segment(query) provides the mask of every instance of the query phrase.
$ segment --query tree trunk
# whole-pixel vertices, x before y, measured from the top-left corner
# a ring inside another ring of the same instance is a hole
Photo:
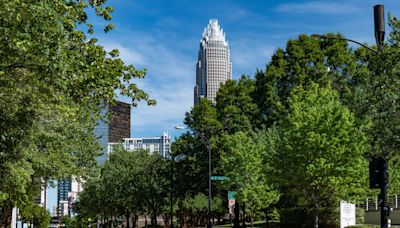
[[[157,227],[157,211],[156,207],[153,207],[153,211],[151,217],[151,223],[152,227],[155,227],[153,228]]]
[[[181,209],[179,213],[180,221],[180,228],[187,228],[187,220],[186,222],[187,218],[186,220],[187,217],[186,212],[182,210]]]
[[[251,228],[253,228],[253,210],[250,210],[250,216],[251,224]]]
[[[246,206],[244,203],[242,208],[243,216],[242,228],[246,228],[246,214],[245,210]]]
[[[314,228],[318,228],[319,226],[319,220],[318,209],[318,205],[317,203],[314,207]]]
[[[164,222],[164,226],[167,227],[171,226],[170,225],[170,217],[171,217],[169,213],[164,212],[163,214],[162,212],[162,217]]]
[[[147,214],[145,214],[145,227],[147,228],[148,225],[147,220]]]
[[[12,214],[12,210],[13,208],[10,202],[11,201],[9,201],[5,203],[5,205],[1,208],[0,215],[0,227],[5,228],[10,228],[11,226]]]
[[[130,228],[130,223],[129,225],[130,217],[130,213],[129,213],[127,214],[126,215],[126,227],[129,228]]]
[[[134,212],[132,214],[132,226],[133,228],[137,227],[138,218],[138,214]]]
[[[232,227],[237,228],[241,227],[240,226],[240,221],[239,219],[240,215],[239,204],[236,200],[235,204],[234,213],[234,226]]]

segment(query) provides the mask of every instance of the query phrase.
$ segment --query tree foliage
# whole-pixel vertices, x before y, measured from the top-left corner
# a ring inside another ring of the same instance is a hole
[[[86,36],[79,28],[89,28],[89,34],[93,33],[93,26],[87,23],[88,16],[87,12],[88,8],[93,8],[97,15],[108,21],[111,17],[112,7],[105,6],[105,1],[51,0],[39,1],[22,0],[18,1],[0,1],[0,164],[0,224],[10,223],[11,207],[29,205],[36,196],[30,190],[39,183],[37,179],[42,179],[46,182],[51,179],[56,179],[72,175],[85,175],[95,164],[94,158],[100,150],[92,131],[100,116],[100,111],[103,105],[115,103],[117,90],[123,95],[130,97],[135,105],[138,100],[144,100],[151,104],[156,103],[131,80],[144,77],[146,70],[136,70],[133,65],[127,65],[119,58],[117,50],[107,51],[99,44],[93,35]],[[108,24],[104,31],[109,31],[113,26]]]
[[[277,202],[279,198],[279,192],[275,187],[270,177],[273,175],[270,162],[271,157],[268,153],[267,144],[265,139],[265,133],[260,131],[256,133],[247,132],[239,132],[233,135],[227,135],[223,138],[225,149],[221,154],[221,161],[224,173],[229,178],[228,182],[232,189],[236,191],[235,199],[246,205],[246,207],[250,212],[251,221],[253,226],[254,213],[262,209],[269,208],[271,204],[273,204]]]
[[[356,125],[354,114],[339,102],[338,93],[330,88],[322,88],[315,84],[311,84],[306,91],[300,87],[294,88],[290,94],[288,114],[270,132],[275,144],[273,161],[275,174],[285,194],[295,199],[294,205],[298,205],[306,207],[311,206],[315,212],[315,227],[318,227],[318,210],[322,207],[328,207],[337,204],[340,199],[351,200],[362,198],[365,194],[368,186],[367,177],[367,160],[363,157],[367,148],[366,138],[362,127]]]
[[[37,204],[31,203],[33,204],[28,205],[23,208],[20,208],[20,212],[21,218],[24,221],[28,222],[32,222],[35,227],[43,228],[47,228],[50,224],[50,220],[51,220],[50,214],[46,209],[41,206]]]
[[[79,200],[76,206],[76,211],[80,216],[88,218],[96,219],[105,223],[111,223],[114,218],[121,217],[125,217],[128,222],[133,214],[134,226],[137,222],[139,213],[151,215],[152,223],[153,227],[157,225],[156,217],[161,213],[160,208],[168,203],[166,200],[170,185],[169,178],[169,170],[167,166],[168,162],[163,158],[156,154],[152,155],[146,150],[139,150],[130,152],[125,150],[121,147],[116,147],[108,160],[102,168],[99,176],[89,180],[84,186],[84,190],[79,196]]]

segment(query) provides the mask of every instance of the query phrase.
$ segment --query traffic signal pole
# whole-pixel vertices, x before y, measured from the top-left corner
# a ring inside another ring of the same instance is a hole
[[[380,157],[379,160],[379,165],[380,171],[379,169],[380,177],[379,186],[381,191],[380,195],[381,217],[381,228],[389,228],[389,218],[390,210],[388,206],[387,198],[388,178],[388,157]],[[382,5],[374,5],[374,20],[375,36],[376,42],[379,52],[379,53],[383,50],[384,44],[385,31],[384,6]]]
[[[390,213],[390,209],[388,205],[387,197],[388,181],[388,163],[387,158],[382,158],[381,163],[381,183],[380,187],[381,193],[380,192],[381,210],[381,227],[384,228],[388,228],[390,219],[389,220]]]

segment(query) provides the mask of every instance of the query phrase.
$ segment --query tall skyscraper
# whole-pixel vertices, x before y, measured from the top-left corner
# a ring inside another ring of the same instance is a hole
[[[196,65],[196,85],[194,89],[194,105],[198,104],[201,97],[206,98],[215,103],[216,94],[221,84],[228,80],[232,79],[232,64],[230,60],[230,51],[229,46],[222,28],[221,28],[216,19],[210,19],[208,25],[204,30],[200,44],[198,55],[198,61]]]

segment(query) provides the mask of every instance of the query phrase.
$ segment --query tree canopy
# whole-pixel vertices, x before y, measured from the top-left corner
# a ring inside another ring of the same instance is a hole
[[[146,70],[137,70],[134,66],[125,64],[118,56],[118,50],[107,51],[99,44],[93,34],[93,25],[87,23],[88,17],[87,8],[93,8],[98,15],[107,21],[111,20],[112,7],[105,5],[106,1],[50,0],[40,1],[23,0],[19,1],[0,1],[0,169],[0,224],[9,224],[12,206],[21,207],[30,203],[37,196],[32,189],[38,189],[50,179],[56,179],[72,175],[85,175],[95,164],[94,158],[100,150],[92,131],[101,116],[100,111],[104,106],[115,102],[117,95],[115,91],[131,98],[134,106],[140,99],[150,104],[156,103],[131,80],[145,77]],[[114,26],[110,24],[104,27],[105,32],[110,31]],[[87,32],[81,30],[87,28]]]

